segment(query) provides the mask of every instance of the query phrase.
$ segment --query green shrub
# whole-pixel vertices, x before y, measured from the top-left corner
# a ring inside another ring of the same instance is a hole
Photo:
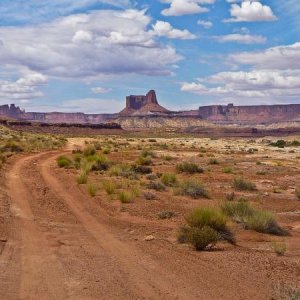
[[[256,185],[253,183],[242,178],[235,178],[233,181],[233,186],[236,190],[241,191],[252,191],[256,190]]]
[[[245,223],[247,219],[255,213],[255,209],[251,207],[249,203],[246,201],[241,200],[243,201],[231,202],[226,202],[221,205],[221,209],[224,214],[230,217],[237,222],[241,223]]]
[[[161,179],[160,177],[162,183],[167,186],[169,186],[173,187],[177,185],[178,183],[178,181],[176,175],[172,173],[164,173],[163,175],[162,173]]]
[[[205,226],[201,228],[191,228],[188,232],[187,238],[188,242],[192,244],[198,252],[206,249],[210,249],[214,247],[217,243],[217,242],[221,240],[221,236],[220,235],[217,231],[212,228],[208,226]]]
[[[57,159],[57,163],[60,168],[70,168],[72,165],[72,160],[65,156],[59,156]]]
[[[105,171],[109,169],[111,165],[111,163],[106,157],[98,155],[95,155],[94,158],[91,168],[92,171]]]
[[[263,211],[257,210],[253,215],[248,217],[246,221],[246,229],[251,229],[261,233],[265,233],[282,236],[287,235],[288,235],[287,231],[281,228],[276,221],[275,218],[272,213],[271,213],[267,211]]]
[[[208,194],[202,183],[197,180],[193,179],[189,180],[187,180],[182,182],[179,186],[178,191],[179,194],[185,196],[189,196],[195,199],[204,198],[209,198]]]
[[[97,187],[93,184],[89,184],[87,190],[88,188],[88,192],[91,197],[95,197],[97,192]]]
[[[104,189],[108,195],[111,195],[115,193],[116,187],[115,183],[112,181],[104,181],[102,184],[102,185]]]
[[[78,184],[86,184],[88,179],[88,174],[86,172],[82,171],[81,171],[80,175],[76,178]]]
[[[110,148],[104,148],[102,152],[104,153],[102,154],[110,154],[111,151]]]
[[[123,192],[120,192],[118,196],[120,201],[122,202],[120,203],[129,203],[133,202],[133,195],[130,193],[126,191],[121,191]]]
[[[96,150],[94,146],[93,145],[89,145],[85,147],[83,151],[84,156],[89,156],[94,155],[96,154]]]
[[[262,171],[257,171],[256,174],[259,175],[266,175],[267,174],[266,171],[260,170]]]
[[[203,173],[203,169],[201,168],[196,164],[188,162],[182,162],[184,163],[177,164],[176,167],[176,171],[180,173],[184,173],[183,172],[191,174],[199,173]]]
[[[245,229],[250,229],[254,230],[258,232],[265,233],[282,236],[288,234],[288,232],[280,227],[276,221],[272,213],[266,211],[254,209],[248,202],[243,200],[236,202],[227,202],[221,205],[221,209],[225,215],[229,216],[235,221],[244,225]]]
[[[203,250],[208,248],[212,248],[217,242],[221,240],[225,240],[235,245],[235,240],[234,236],[227,226],[227,220],[226,216],[222,214],[222,212],[216,209],[212,208],[196,208],[191,211],[185,218],[188,225],[183,227],[179,230],[177,238],[179,242],[184,243],[190,242],[194,246],[196,250]]]
[[[208,226],[219,232],[221,231],[225,231],[227,229],[226,225],[227,223],[227,219],[225,215],[220,211],[216,209],[204,207],[205,208],[196,208],[191,211],[188,215],[186,215],[185,219],[188,225],[191,227],[204,228],[202,227]]]
[[[272,248],[277,255],[279,256],[283,256],[285,253],[287,249],[287,247],[285,243],[283,242],[273,242],[272,244]]]
[[[137,161],[137,164],[140,165],[144,166],[148,166],[152,164],[152,160],[151,157],[147,156],[146,157],[140,156]]]
[[[151,150],[144,150],[142,151],[140,156],[146,158],[146,157],[150,157],[155,158],[156,156],[156,154]]]
[[[276,147],[280,148],[284,148],[287,144],[286,141],[282,140],[278,140],[275,142],[271,142],[270,145]]]
[[[148,189],[152,189],[158,191],[165,191],[166,189],[165,185],[160,182],[156,181],[151,181],[147,186]]]
[[[158,141],[155,139],[151,138],[147,140],[149,141],[148,142],[152,143],[156,143]]]

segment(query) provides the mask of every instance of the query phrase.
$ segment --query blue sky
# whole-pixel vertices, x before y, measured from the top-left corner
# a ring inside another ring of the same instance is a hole
[[[162,104],[170,109],[191,109],[203,105],[233,103],[237,105],[292,103],[300,103],[300,4],[298,0],[157,0],[145,1],[123,0],[1,0],[0,5],[0,104],[14,103],[29,111],[80,111],[89,113],[114,112],[121,110],[125,103],[125,96],[129,94],[144,94],[150,89],[155,89]]]

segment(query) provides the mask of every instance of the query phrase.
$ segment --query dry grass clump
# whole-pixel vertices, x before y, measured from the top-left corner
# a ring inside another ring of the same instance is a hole
[[[235,202],[225,202],[221,207],[222,212],[226,215],[230,217],[235,221],[242,224],[245,229],[249,229],[254,230],[258,232],[265,233],[282,236],[288,235],[288,232],[279,226],[274,216],[271,212],[256,209],[250,206],[250,204],[246,201],[242,200]]]
[[[61,157],[60,155],[57,159],[57,163],[60,168],[70,168],[74,165],[73,164],[72,160],[67,157],[63,155]]]
[[[300,188],[297,188],[295,192],[295,194],[298,200],[300,200]]]
[[[158,181],[150,181],[148,185],[147,186],[148,189],[152,189],[154,190],[159,191],[161,192],[166,190],[166,186],[162,183]]]
[[[124,204],[131,203],[133,202],[133,198],[134,198],[132,194],[133,193],[131,193],[127,191],[121,191],[118,195],[118,197],[121,203],[126,203]]]
[[[160,179],[162,183],[166,186],[173,187],[177,185],[178,183],[178,181],[176,175],[173,173],[166,173],[162,174],[162,175]]]
[[[236,178],[233,180],[233,184],[232,184],[234,189],[240,191],[252,191],[256,190],[256,185],[253,183],[242,178]]]
[[[107,194],[110,195],[114,194],[116,189],[116,184],[112,181],[104,181],[102,184],[103,187]]]
[[[287,249],[286,243],[282,242],[272,242],[272,248],[275,253],[279,256],[283,256],[285,253]]]
[[[84,171],[80,171],[82,172],[77,176],[76,180],[78,184],[86,184],[88,179],[88,173]]]
[[[187,173],[192,174],[199,173],[203,173],[203,169],[198,166],[197,164],[189,162],[182,162],[184,163],[177,164],[176,167],[176,171],[179,173]]]
[[[181,228],[178,234],[178,241],[182,243],[191,243],[197,251],[213,248],[216,244],[218,242],[222,240],[226,240],[234,244],[235,240],[233,235],[227,226],[227,218],[223,215],[221,211],[213,208],[196,208],[189,213],[186,217],[187,226]]]
[[[96,185],[92,184],[89,184],[87,189],[89,194],[91,197],[95,197],[98,189]]]
[[[187,180],[180,183],[178,188],[175,190],[175,194],[183,195],[184,196],[188,196],[194,199],[205,198],[209,198],[208,192],[207,192],[202,183],[195,179],[189,179],[191,180]]]

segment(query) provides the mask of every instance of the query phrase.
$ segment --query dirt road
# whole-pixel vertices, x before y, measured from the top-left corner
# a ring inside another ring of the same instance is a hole
[[[10,236],[0,257],[0,299],[7,299],[268,299],[272,285],[270,278],[276,279],[268,259],[259,255],[255,256],[251,255],[245,249],[232,252],[199,253],[165,241],[147,242],[143,240],[128,239],[124,233],[130,224],[111,216],[94,201],[86,196],[78,187],[73,177],[56,173],[55,160],[59,152],[48,152],[20,157],[14,161],[7,175],[7,184],[10,201],[11,222],[8,224]]]

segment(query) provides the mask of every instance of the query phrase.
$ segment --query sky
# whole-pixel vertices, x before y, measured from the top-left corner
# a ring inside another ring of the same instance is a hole
[[[146,94],[149,89],[155,89],[160,103],[171,110],[195,109],[204,105],[232,103],[236,105],[277,104],[300,103],[300,0],[148,0],[0,0],[0,105],[14,103],[29,111],[53,111],[99,113],[118,112],[125,106],[125,95]]]

